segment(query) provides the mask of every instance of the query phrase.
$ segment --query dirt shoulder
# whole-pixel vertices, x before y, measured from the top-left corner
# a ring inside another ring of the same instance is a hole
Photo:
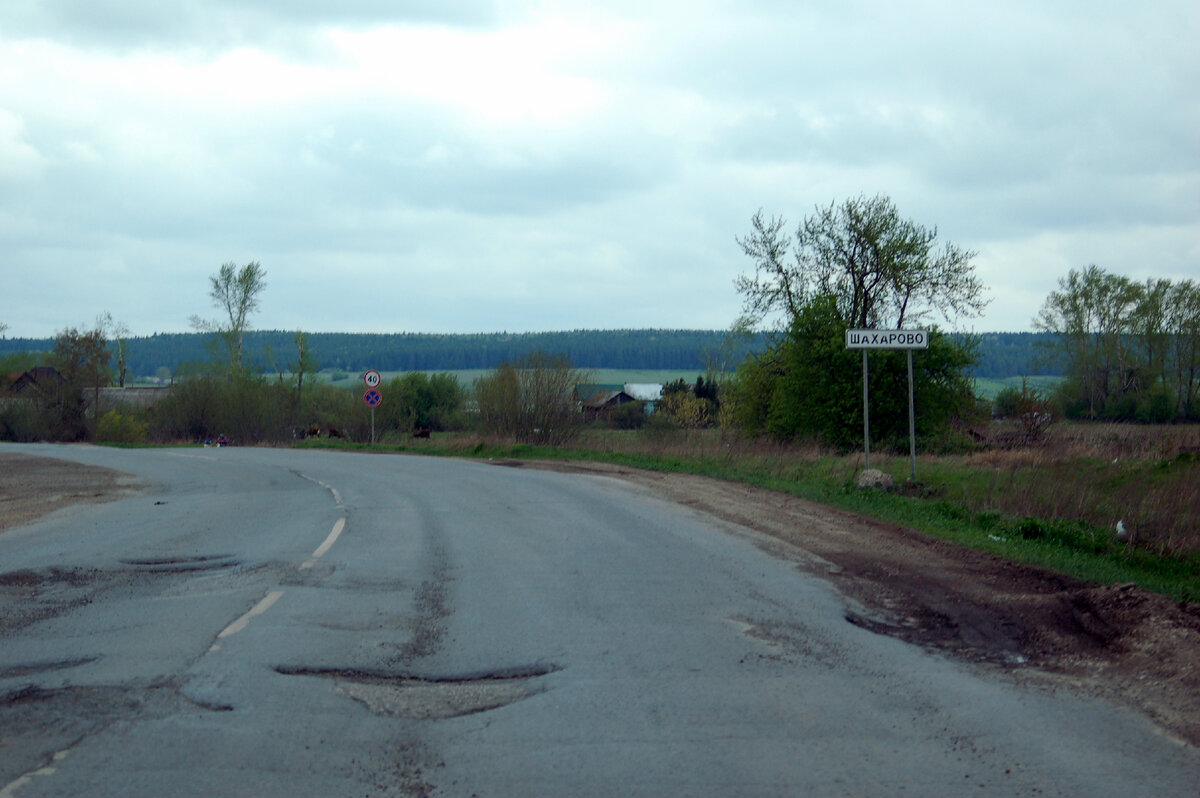
[[[833,583],[849,600],[848,622],[1028,680],[1080,689],[1141,710],[1167,731],[1197,747],[1200,740],[1200,605],[1181,605],[1133,586],[1095,587],[1030,566],[1017,564],[904,529],[771,491],[691,475],[650,472],[601,463],[504,461],[501,465],[603,475],[633,482],[667,499],[728,522],[735,533],[750,534],[758,545]],[[120,472],[50,458],[0,453],[0,532],[73,504],[114,500],[138,488],[138,480]]]
[[[504,461],[503,465],[599,474],[634,482],[665,498],[758,533],[753,537],[760,546],[831,582],[852,602],[847,621],[881,634],[887,634],[965,660],[1006,671],[1014,678],[1067,686],[1131,706],[1192,746],[1200,746],[1200,604],[1181,605],[1132,585],[1097,587],[1032,566],[1014,563],[906,529],[772,491],[692,475],[652,472],[601,463]]]
[[[56,459],[23,454],[0,453],[0,533],[7,529],[25,524],[54,511],[82,503],[95,503],[111,501],[123,497],[140,488],[141,482],[136,477],[106,468],[84,465]]]

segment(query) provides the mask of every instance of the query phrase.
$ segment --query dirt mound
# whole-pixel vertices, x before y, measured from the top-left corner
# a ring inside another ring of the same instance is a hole
[[[137,489],[141,483],[134,477],[109,469],[68,462],[56,459],[22,454],[0,453],[0,531],[27,523],[50,512],[80,503],[103,502],[119,498]]]

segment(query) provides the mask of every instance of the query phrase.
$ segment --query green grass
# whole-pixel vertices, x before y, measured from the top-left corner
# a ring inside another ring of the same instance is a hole
[[[975,396],[990,401],[994,400],[1001,390],[1011,387],[1020,390],[1024,379],[1030,388],[1044,395],[1048,395],[1063,381],[1064,377],[1054,376],[1036,376],[1025,378],[1017,376],[1004,378],[977,378],[973,379]]]

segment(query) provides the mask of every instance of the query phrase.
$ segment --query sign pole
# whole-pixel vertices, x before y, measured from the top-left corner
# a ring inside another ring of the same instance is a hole
[[[863,410],[864,416],[864,425],[863,429],[864,441],[865,469],[870,469],[870,447],[869,424],[869,403],[868,380],[868,361],[867,350],[863,348],[862,355]]]
[[[911,480],[916,480],[914,381],[913,368],[913,349],[927,349],[929,344],[929,332],[924,330],[897,330],[847,329],[845,335],[846,348],[851,349],[862,349],[863,415],[865,468],[870,469],[869,398],[868,349],[907,349],[907,356],[909,427]]]
[[[375,407],[381,402],[382,398],[381,394],[378,388],[381,382],[381,374],[376,370],[372,369],[364,372],[364,383],[368,389],[364,396],[364,400],[370,408],[371,422],[371,445],[375,445]]]
[[[915,429],[914,394],[913,359],[913,349],[907,349],[908,390],[909,429],[910,437],[910,472],[912,481],[916,481]]]

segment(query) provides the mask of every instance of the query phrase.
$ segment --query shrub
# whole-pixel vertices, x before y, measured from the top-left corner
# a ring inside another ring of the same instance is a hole
[[[524,358],[514,364],[504,363],[491,375],[479,378],[475,383],[476,400],[479,407],[481,428],[485,431],[510,436],[518,443],[557,445],[571,441],[580,431],[583,417],[573,398],[575,387],[583,381],[581,373],[572,367],[565,355],[553,356],[538,352]]]
[[[114,409],[104,414],[97,423],[96,432],[96,439],[103,442],[141,444],[147,440],[148,430],[148,424],[130,415],[123,414]]]
[[[640,429],[644,427],[648,417],[646,411],[645,402],[635,401],[619,405],[609,410],[605,416],[605,420],[612,428],[625,430]]]

